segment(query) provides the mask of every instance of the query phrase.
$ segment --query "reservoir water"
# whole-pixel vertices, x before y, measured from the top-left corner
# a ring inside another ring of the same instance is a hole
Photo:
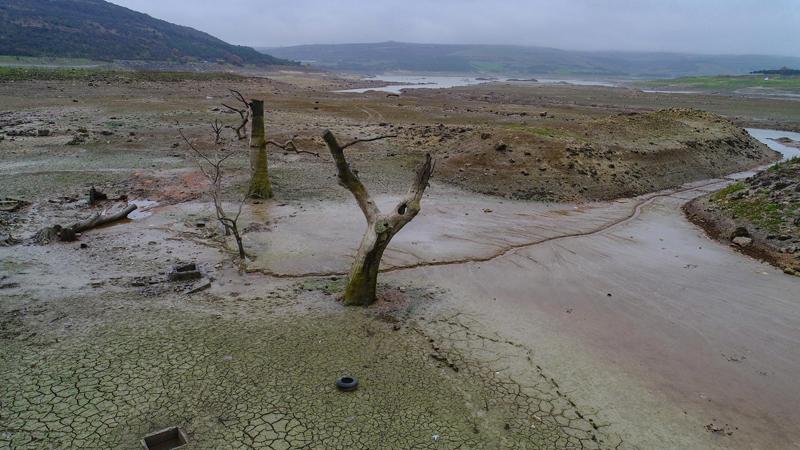
[[[785,160],[796,157],[800,157],[800,149],[786,145],[776,141],[776,139],[783,138],[788,138],[800,143],[800,133],[769,129],[764,129],[748,128],[747,130],[750,135],[769,146],[771,148],[783,154]]]
[[[415,75],[380,75],[368,79],[390,83],[388,86],[350,89],[335,91],[342,93],[364,93],[370,91],[386,92],[398,94],[405,89],[440,89],[498,82],[525,82],[529,80],[501,77],[442,76]],[[619,85],[609,81],[569,79],[537,78],[529,81],[545,84],[564,84],[588,86],[599,86],[614,87]]]

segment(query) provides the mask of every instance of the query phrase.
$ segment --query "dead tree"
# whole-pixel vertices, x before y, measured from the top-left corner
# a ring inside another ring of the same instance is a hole
[[[269,199],[273,196],[268,169],[267,144],[265,127],[264,108],[264,102],[261,100],[252,100],[250,103],[250,109],[252,112],[252,118],[250,148],[251,177],[249,189],[249,197],[256,199]]]
[[[426,154],[424,163],[418,167],[414,181],[406,195],[390,213],[382,213],[369,194],[366,188],[355,173],[351,169],[344,155],[345,149],[358,143],[383,139],[391,136],[383,136],[371,139],[357,140],[341,146],[331,131],[326,131],[323,137],[333,157],[337,168],[339,184],[349,190],[355,198],[367,221],[367,228],[357,252],[350,272],[344,296],[344,305],[364,306],[372,304],[376,300],[377,278],[381,259],[386,248],[394,236],[419,213],[421,200],[435,166],[430,155]]]
[[[240,125],[237,127],[227,126],[232,129],[233,129],[238,139],[243,140],[247,138],[246,127],[250,119],[250,104],[245,99],[243,95],[238,91],[231,89],[230,92],[239,102],[243,104],[243,108],[238,108],[230,106],[222,102],[222,106],[240,115],[241,121]]]
[[[221,135],[224,128],[219,120],[215,119],[211,126],[214,136],[214,141],[216,145],[220,145],[222,143],[222,139]]]
[[[41,244],[45,244],[58,241],[69,242],[77,239],[77,234],[111,223],[124,219],[132,212],[137,209],[137,205],[131,203],[122,208],[117,207],[117,209],[111,208],[100,213],[96,213],[84,220],[67,226],[56,225],[44,228],[35,234],[32,241]]]
[[[210,183],[209,192],[212,198],[214,204],[216,217],[222,226],[226,236],[233,235],[237,245],[239,257],[243,260],[247,258],[239,228],[239,221],[247,195],[243,195],[238,204],[238,208],[234,216],[229,216],[225,210],[223,204],[223,193],[224,163],[237,153],[233,151],[224,153],[220,152],[213,156],[209,156],[195,146],[191,142],[179,128],[179,133],[188,146],[198,157],[198,165],[201,171]]]

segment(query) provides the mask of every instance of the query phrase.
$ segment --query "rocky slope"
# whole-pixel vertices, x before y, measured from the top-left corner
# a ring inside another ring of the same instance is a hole
[[[686,205],[686,212],[690,219],[703,227],[718,239],[726,240],[747,254],[763,258],[784,269],[787,273],[800,275],[800,159],[796,158],[776,165],[765,171],[743,181],[735,183],[716,193],[698,199]]]
[[[631,112],[589,119],[555,119],[542,112],[540,117],[468,138],[458,150],[442,157],[439,174],[454,183],[479,192],[515,198],[547,200],[596,200],[632,196],[676,186],[691,181],[716,177],[762,165],[778,159],[778,154],[753,138],[745,131],[718,115],[690,109],[666,109],[661,111],[642,113]]]

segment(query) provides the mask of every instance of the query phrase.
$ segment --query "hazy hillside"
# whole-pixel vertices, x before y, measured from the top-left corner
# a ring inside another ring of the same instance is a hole
[[[255,51],[251,47],[235,46],[192,28],[176,25],[100,0],[1,0],[0,5],[0,55],[68,57],[102,60],[195,61],[217,61],[234,64],[285,64],[289,62]]]
[[[728,74],[745,74],[765,67],[800,66],[800,58],[753,55],[700,55],[665,53],[594,52],[570,51],[539,47],[484,45],[447,45],[386,42],[384,43],[323,45],[311,45],[264,49],[274,56],[310,62],[319,67],[345,71],[364,72],[378,72],[398,70],[449,72],[545,75],[574,75],[660,77],[691,76]]]

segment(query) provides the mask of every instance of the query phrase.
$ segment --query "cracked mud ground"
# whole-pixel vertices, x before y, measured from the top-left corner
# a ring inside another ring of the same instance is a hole
[[[381,279],[390,298],[369,311],[347,310],[335,303],[342,283],[304,273],[345,273],[363,225],[352,199],[334,183],[330,161],[272,152],[270,161],[277,201],[247,208],[245,237],[257,257],[253,273],[236,273],[208,227],[198,229],[197,222],[212,223],[192,158],[175,139],[176,119],[194,136],[204,135],[218,107],[228,82],[110,85],[100,90],[73,82],[3,84],[4,121],[25,121],[16,128],[50,128],[50,136],[10,136],[2,143],[1,191],[31,203],[16,214],[0,216],[0,227],[21,239],[44,225],[77,220],[87,212],[79,201],[92,184],[107,193],[160,202],[150,218],[90,232],[78,244],[0,247],[0,448],[137,448],[143,435],[174,425],[186,429],[192,448],[624,448],[755,448],[757,443],[784,449],[797,439],[792,376],[800,365],[791,357],[800,319],[789,297],[797,285],[720,248],[699,255],[685,246],[711,248],[670,208],[666,230],[681,230],[668,245],[652,237],[651,222],[639,220],[640,209],[658,209],[671,199],[662,196],[593,204],[545,204],[486,197],[435,182],[418,218],[392,242]],[[353,159],[374,194],[385,199],[404,190],[421,148],[456,153],[464,136],[495,152],[494,139],[526,138],[512,150],[534,162],[540,151],[521,144],[551,139],[516,127],[524,121],[569,125],[575,120],[673,106],[700,106],[762,126],[761,111],[781,110],[796,127],[797,111],[773,101],[736,98],[635,96],[625,91],[550,86],[535,90],[548,98],[531,105],[529,88],[507,87],[487,99],[481,94],[497,87],[404,95],[402,102],[376,94],[342,98],[330,84],[285,75],[289,81],[248,81],[242,87],[270,98],[269,136],[281,140],[297,134],[303,147],[313,148],[324,127],[352,137],[382,134],[392,128],[408,130],[408,138],[353,150]],[[176,292],[172,286],[147,282],[188,259],[214,279],[209,290],[190,297]],[[346,373],[360,378],[360,390],[347,394],[336,392],[333,381]],[[664,282],[686,279],[692,266],[695,297],[685,295]],[[686,299],[709,309],[675,321],[663,304],[680,311],[698,311]],[[231,187],[245,183],[247,161],[236,161]],[[605,294],[608,281],[646,290]],[[755,311],[751,301],[766,292],[774,299]],[[669,246],[682,247],[682,254],[651,258]],[[718,317],[741,325],[748,333],[714,323]],[[441,110],[441,100],[459,102],[460,112]],[[782,317],[781,327],[757,319]],[[524,179],[538,180],[553,172],[549,169]],[[280,279],[279,273],[300,274],[297,279]],[[532,113],[549,110],[547,120]],[[495,133],[485,143],[481,131]],[[629,234],[633,224],[645,231]]]
[[[239,298],[247,307],[210,295],[185,301],[187,306],[164,306],[163,298],[132,295],[65,298],[58,305],[11,296],[3,301],[0,370],[0,448],[137,448],[139,438],[152,431],[179,424],[189,433],[192,448],[487,448],[607,448],[621,445],[593,416],[581,410],[531,361],[530,380],[523,384],[480,358],[481,352],[492,355],[495,366],[505,358],[530,357],[529,351],[518,345],[470,331],[470,321],[459,315],[426,318],[424,303],[438,296],[416,288],[407,295],[408,305],[390,314],[316,306],[332,302],[333,297],[313,288],[286,285],[263,298]],[[361,379],[360,389],[351,393],[338,393],[332,380],[349,373]],[[300,318],[291,312],[299,308],[308,310]],[[72,312],[64,327],[63,311]]]

